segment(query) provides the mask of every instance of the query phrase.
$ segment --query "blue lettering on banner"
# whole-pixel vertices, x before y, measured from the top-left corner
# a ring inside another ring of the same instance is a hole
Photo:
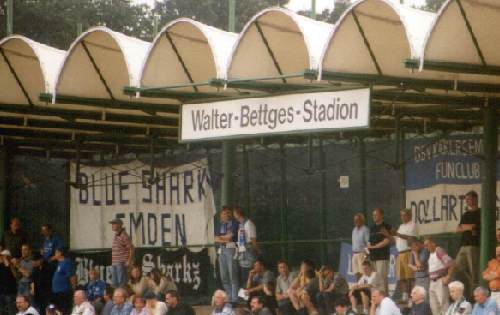
[[[188,242],[186,228],[185,216],[182,214],[175,214],[173,221],[171,213],[163,213],[159,214],[151,212],[146,213],[140,212],[132,212],[127,214],[123,213],[117,213],[116,217],[124,220],[127,231],[132,238],[138,236],[140,244],[155,246],[172,246],[172,240],[175,236],[175,241],[173,245],[178,246],[185,246]],[[175,235],[171,232],[174,231]]]

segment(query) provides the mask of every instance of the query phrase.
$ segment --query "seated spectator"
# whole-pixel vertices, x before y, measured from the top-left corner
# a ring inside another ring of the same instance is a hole
[[[154,292],[150,291],[148,291],[144,294],[144,298],[146,302],[146,306],[145,308],[148,314],[149,315],[165,315],[167,312],[167,308],[166,304],[162,301],[158,301],[158,299]]]
[[[88,301],[92,303],[97,314],[101,314],[100,313],[104,305],[103,297],[106,289],[106,285],[104,281],[99,278],[99,272],[95,267],[89,271],[89,281],[85,287],[85,290]]]
[[[376,289],[382,290],[384,286],[384,283],[381,279],[380,275],[372,269],[370,262],[366,261],[362,265],[362,275],[356,284],[354,285],[349,293],[349,298],[351,302],[352,307],[356,312],[357,308],[357,304],[361,303],[363,307],[363,313],[368,315],[370,306],[371,290]]]
[[[415,286],[412,290],[410,295],[411,295],[412,306],[411,307],[411,314],[414,315],[432,315],[432,311],[431,311],[429,303],[425,301],[426,293],[426,289],[421,286]]]
[[[320,270],[319,277],[312,280],[306,288],[307,295],[305,304],[309,303],[308,299],[312,302],[313,306],[318,310],[321,315],[332,314],[333,312],[333,306],[338,298],[347,298],[347,296],[349,289],[347,282],[340,274],[335,274],[331,266],[323,266]]]
[[[133,307],[134,307],[131,312],[130,315],[149,315],[146,309],[146,301],[142,296],[138,295],[136,295],[133,300]]]
[[[455,281],[448,284],[449,292],[451,298],[453,302],[449,307],[447,311],[446,310],[446,315],[471,315],[472,311],[472,307],[470,303],[465,299],[464,294],[464,284],[458,281]]]
[[[190,306],[181,302],[180,297],[177,291],[168,291],[166,294],[166,298],[165,298],[168,310],[167,315],[195,315],[194,309]]]
[[[19,295],[16,298],[16,302],[15,302],[17,310],[18,311],[16,315],[39,315],[38,311],[33,307],[30,304],[29,300],[27,296]]]
[[[288,291],[288,295],[293,306],[296,311],[304,307],[304,306],[301,300],[305,292],[305,289],[311,280],[315,278],[315,275],[312,262],[308,261],[309,260],[305,260],[301,263],[299,273],[297,277],[292,283]]]
[[[228,301],[228,297],[226,293],[222,290],[216,290],[212,298],[212,305],[214,309],[211,315],[235,315],[235,313],[233,309],[231,304]]]
[[[114,290],[113,297],[113,306],[111,310],[111,315],[128,315],[131,313],[133,306],[127,300],[127,293],[125,289],[121,288],[117,288]]]
[[[371,293],[371,304],[370,311],[369,315],[402,315],[397,305],[388,297],[386,295],[385,291],[377,289],[373,289]]]
[[[112,298],[114,294],[114,290],[111,286],[107,284],[106,287],[103,297],[103,303],[104,305],[100,313],[100,315],[110,315],[113,307],[114,306]]]
[[[95,310],[92,304],[87,300],[87,297],[84,290],[78,290],[76,291],[75,291],[73,299],[74,305],[71,315],[96,315]]]
[[[252,296],[250,303],[250,307],[252,314],[253,315],[272,315],[272,313],[268,308],[264,306],[264,301],[262,297],[260,296],[254,296],[253,298]]]
[[[170,275],[163,276],[158,268],[154,268],[149,275],[149,282],[148,286],[151,291],[157,296],[158,300],[164,300],[165,294],[168,291],[177,290],[177,287],[175,283],[172,279]]]
[[[288,290],[294,280],[297,276],[297,272],[290,272],[288,266],[286,262],[282,260],[278,262],[278,271],[279,275],[276,280],[276,287],[275,294],[279,310],[282,315],[294,315],[295,311],[288,295]]]
[[[356,315],[356,314],[349,306],[348,301],[344,298],[340,298],[342,299],[338,299],[335,304],[335,311],[334,315]]]
[[[496,245],[496,257],[489,261],[486,269],[482,274],[484,280],[488,282],[488,286],[491,292],[491,296],[496,302],[498,307],[500,308],[500,245]]]
[[[15,313],[15,302],[17,289],[16,285],[15,272],[13,264],[11,262],[12,258],[9,250],[4,250],[0,252],[0,314],[5,314],[3,313],[11,314]]]
[[[249,275],[247,281],[246,289],[250,297],[257,295],[264,295],[264,284],[274,280],[274,274],[266,268],[264,263],[262,259],[257,259],[255,262],[252,270],[250,270]]]
[[[428,293],[430,281],[429,277],[428,268],[429,253],[427,249],[424,248],[424,244],[420,239],[416,238],[412,238],[409,242],[410,244],[411,254],[409,258],[409,268],[413,270],[415,282],[415,286],[421,286],[426,289],[427,293],[426,300],[428,297]]]
[[[45,314],[48,315],[63,315],[63,313],[59,310],[55,304],[50,304],[46,307],[45,312]]]
[[[135,265],[136,266],[133,266],[130,272],[128,285],[130,289],[132,296],[131,295],[131,300],[133,299],[133,295],[139,295],[143,296],[144,294],[148,289],[149,283],[150,281],[148,277],[144,276],[143,275],[140,267]]]
[[[489,297],[489,292],[486,288],[482,287],[478,287],[473,291],[474,299],[476,303],[472,311],[472,315],[489,315],[498,314],[498,310],[496,302],[494,299]]]

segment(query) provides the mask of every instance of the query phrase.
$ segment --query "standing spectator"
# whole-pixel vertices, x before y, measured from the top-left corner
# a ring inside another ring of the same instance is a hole
[[[76,277],[75,277],[73,265],[70,259],[65,257],[64,251],[61,247],[55,250],[55,259],[58,263],[57,268],[53,276],[52,283],[52,301],[58,308],[63,314],[69,314],[71,311],[72,290],[75,288],[76,284]]]
[[[288,290],[291,286],[292,283],[297,276],[296,272],[290,272],[288,265],[284,260],[278,261],[278,271],[279,275],[276,280],[276,290],[275,294],[279,310],[282,315],[294,315],[295,311],[288,295]]]
[[[56,248],[63,248],[64,245],[60,237],[54,234],[52,226],[48,224],[43,224],[41,227],[41,234],[44,238],[42,252],[43,257],[47,261],[51,261],[55,260],[54,256]]]
[[[134,307],[131,312],[130,315],[149,315],[145,306],[146,306],[146,301],[143,297],[139,296],[135,296],[133,300],[133,307]]]
[[[449,302],[448,295],[448,289],[447,285],[451,276],[453,261],[451,257],[440,247],[438,247],[432,238],[429,237],[423,242],[430,254],[428,262],[429,268],[430,285],[429,292],[429,298],[430,304],[433,314],[443,314],[448,308]]]
[[[470,303],[465,299],[464,294],[464,284],[458,281],[454,281],[448,284],[450,296],[453,301],[446,312],[446,315],[471,315],[472,307]]]
[[[232,219],[232,213],[229,207],[224,206],[220,213],[220,224],[218,232],[216,233],[215,240],[219,247],[218,252],[219,256],[218,257],[221,281],[224,289],[228,294],[231,303],[236,303],[238,298],[239,281],[238,280],[238,267],[235,259],[238,230],[238,223]]]
[[[472,311],[472,315],[499,315],[498,310],[496,302],[494,299],[488,297],[489,293],[488,289],[482,287],[478,287],[473,291],[475,303],[476,302]]]
[[[129,315],[131,312],[133,307],[127,300],[127,293],[125,289],[121,288],[117,288],[114,290],[113,297],[113,306],[111,310],[111,315]]]
[[[211,315],[235,315],[235,313],[232,307],[232,305],[228,302],[228,298],[226,293],[222,290],[216,290],[213,295],[212,300],[212,305],[214,309]]]
[[[136,265],[134,265],[131,270],[128,285],[132,295],[132,300],[134,295],[138,295],[143,296],[144,294],[148,289],[149,283],[150,281],[148,277],[144,276],[143,275],[140,267]]]
[[[103,297],[106,289],[106,283],[99,278],[99,272],[96,268],[92,268],[89,272],[89,282],[86,284],[85,289],[87,299],[91,302],[94,307],[96,314],[100,314],[101,311],[104,305]]]
[[[496,257],[489,261],[486,270],[482,274],[484,280],[488,282],[488,285],[491,292],[491,297],[496,301],[500,310],[500,245],[496,245]]]
[[[335,311],[334,315],[356,315],[356,313],[350,308],[346,299],[339,299],[335,304]]]
[[[180,298],[178,292],[176,291],[168,291],[166,294],[166,298],[165,298],[168,309],[167,315],[195,315],[194,309],[190,306],[186,304],[180,302]]]
[[[16,284],[15,273],[14,268],[11,262],[11,255],[9,250],[4,250],[0,252],[0,315],[10,315],[15,313],[14,304],[15,304],[16,294],[17,289]]]
[[[499,245],[500,245],[500,228],[496,229],[496,244]]]
[[[146,301],[146,310],[148,314],[149,315],[165,315],[167,312],[167,307],[165,303],[161,301],[158,301],[158,300],[157,296],[151,291],[149,291],[145,293],[144,298]]]
[[[421,286],[416,286],[412,289],[411,294],[411,299],[412,303],[411,310],[411,315],[432,315],[432,310],[431,312],[430,305],[425,301],[426,293],[426,289]]]
[[[268,309],[270,308],[265,307],[263,298],[260,296],[253,296],[250,302],[250,307],[252,315],[272,315],[272,312]]]
[[[114,292],[112,287],[108,284],[107,283],[106,288],[103,298],[104,306],[101,311],[100,314],[101,315],[111,315],[111,312],[114,305],[113,300]]]
[[[112,230],[115,234],[113,239],[112,248],[112,284],[114,288],[122,287],[126,285],[127,281],[127,267],[132,265],[134,253],[134,247],[130,238],[123,227],[123,222],[120,218],[116,218],[109,223],[112,225]]]
[[[0,242],[0,250],[8,250],[11,254],[13,258],[19,258],[21,255],[21,246],[24,244],[30,244],[29,239],[27,235],[21,228],[21,222],[16,216],[10,220],[10,224],[9,229],[5,231]]]
[[[357,310],[357,306],[360,301],[363,306],[363,313],[368,315],[370,303],[371,290],[375,289],[382,290],[384,289],[384,283],[378,273],[372,270],[371,264],[366,260],[363,264],[363,273],[357,284],[353,286],[349,296],[353,310]]]
[[[31,248],[29,244],[23,244],[21,248],[21,255],[20,259],[15,261],[16,266],[18,270],[18,288],[17,292],[19,296],[20,295],[27,296],[31,304],[33,301],[32,287],[33,283],[32,275],[33,269],[33,260],[31,252]]]
[[[74,305],[71,315],[96,315],[95,309],[94,308],[92,304],[87,300],[87,297],[84,290],[76,290],[74,293],[73,299]]]
[[[50,266],[50,263],[43,259],[42,255],[36,251],[33,256],[33,271],[32,275],[34,291],[34,301],[36,306],[41,310],[45,310],[51,299],[52,285],[53,270],[56,270]]]
[[[391,225],[384,223],[383,210],[379,208],[373,209],[373,218],[374,224],[370,228],[370,243],[368,247],[370,254],[370,260],[372,263],[375,271],[383,278],[385,291],[386,293],[388,289],[388,281],[390,250],[391,239],[388,236],[392,228]]]
[[[156,295],[159,300],[163,299],[167,291],[175,290],[176,292],[177,287],[170,275],[163,276],[158,268],[155,268],[151,270],[149,278],[150,278],[148,286],[151,291]]]
[[[430,280],[429,277],[428,268],[429,252],[425,248],[421,240],[417,238],[410,240],[411,253],[409,263],[408,265],[414,272],[415,285],[421,286],[425,288],[428,295],[429,285]]]
[[[462,234],[461,238],[460,247],[456,257],[454,269],[457,271],[462,270],[466,276],[466,281],[464,284],[466,288],[472,288],[477,286],[478,284],[479,253],[480,233],[480,212],[481,210],[478,206],[478,194],[474,191],[469,191],[465,196],[465,201],[467,206],[467,210],[462,216],[456,231]]]
[[[18,295],[16,298],[16,307],[18,311],[16,315],[39,315],[38,311],[33,307],[30,304],[28,297],[23,295]],[[82,314],[85,315],[87,314]]]
[[[249,273],[246,287],[247,293],[250,299],[254,296],[258,295],[265,296],[264,288],[266,284],[275,282],[274,274],[265,267],[265,264],[262,259],[257,259],[254,264],[253,269]],[[269,298],[265,304],[269,307]],[[274,296],[271,298],[274,299]]]
[[[388,297],[386,295],[385,291],[381,290],[373,289],[371,295],[371,302],[370,315],[401,315],[400,311],[396,304]],[[439,314],[434,314],[437,315]]]
[[[410,209],[404,209],[400,211],[400,216],[401,224],[397,231],[391,231],[391,233],[395,238],[395,242],[398,253],[396,264],[396,274],[400,292],[402,292],[401,297],[401,301],[407,301],[411,287],[412,287],[413,271],[409,266],[411,252],[408,240],[417,237],[417,228],[416,224],[412,222],[412,214]]]
[[[257,259],[258,252],[256,226],[249,218],[246,217],[241,207],[234,207],[233,214],[234,218],[238,223],[238,234],[237,238],[238,252],[238,259],[240,274],[240,283],[244,283],[248,278],[248,273]]]
[[[369,228],[365,224],[365,216],[361,213],[357,213],[354,217],[354,227],[352,233],[352,272],[356,275],[358,279],[362,274],[362,265],[366,258],[366,250],[369,244],[370,232]]]

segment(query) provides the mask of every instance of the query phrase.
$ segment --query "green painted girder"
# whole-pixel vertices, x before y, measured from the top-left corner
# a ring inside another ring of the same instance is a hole
[[[133,96],[140,92],[141,97],[154,98],[167,98],[176,99],[182,101],[187,101],[197,99],[202,99],[219,98],[224,96],[224,94],[220,93],[195,92],[175,91],[167,89],[156,89],[152,90],[149,88],[127,87],[123,87],[124,94]]]
[[[450,62],[431,60],[424,60],[424,69],[427,70],[455,73],[473,74],[484,75],[492,75],[496,76],[500,75],[500,66],[496,66],[476,64],[462,63]],[[420,65],[420,60],[416,59],[405,59],[404,62],[406,68],[415,69],[419,69]]]
[[[79,130],[110,133],[135,134],[141,135],[148,134],[166,136],[177,137],[178,129],[162,128],[155,128],[124,126],[118,126],[102,124],[98,124],[90,122],[79,122],[44,120],[31,118],[29,119],[22,117],[4,116],[0,116],[0,124],[5,125],[10,125],[23,127],[44,128],[74,130]]]
[[[21,137],[35,139],[53,140],[68,141],[79,140],[83,142],[108,142],[114,145],[128,144],[141,145],[150,145],[151,142],[150,137],[144,136],[136,136],[126,135],[118,133],[114,134],[98,134],[80,133],[64,132],[47,129],[41,129],[37,130],[0,127],[0,136],[17,137]],[[178,144],[177,139],[168,139],[161,137],[157,137],[155,140],[155,145],[171,147]]]
[[[155,104],[139,102],[130,102],[98,98],[89,98],[65,95],[57,94],[55,102],[58,104],[71,104],[86,105],[104,108],[110,108],[126,110],[140,110],[149,113],[163,112],[164,113],[179,114],[179,109],[180,105],[176,104]],[[49,93],[41,93],[39,99],[43,102],[52,102],[53,95]]]
[[[13,155],[20,156],[26,156],[44,158],[48,157],[69,160],[76,158],[76,151],[71,151],[58,149],[50,150],[51,151],[41,149],[31,148],[26,148],[15,147],[9,148],[9,152]],[[84,151],[80,152],[79,156],[81,159],[88,160],[92,159],[93,156],[95,156],[97,152],[90,152]]]
[[[265,82],[253,80],[227,80],[229,81],[221,80],[212,80],[212,86],[222,87],[226,86],[229,88],[239,89],[250,90],[262,91],[270,93],[288,92],[299,91],[305,91],[309,89],[320,88],[325,87],[317,84],[315,85],[300,84],[288,83]]]
[[[152,116],[147,116],[131,115],[106,112],[93,111],[61,108],[56,108],[49,106],[43,106],[33,105],[33,106],[21,104],[4,104],[0,103],[0,112],[4,112],[18,114],[49,116],[56,116],[67,120],[84,119],[113,122],[126,123],[151,124],[156,124],[166,126],[178,127],[177,126],[179,119],[176,117]]]
[[[387,115],[391,115],[395,112],[403,116],[414,117],[427,118],[431,119],[440,118],[447,119],[472,120],[482,120],[482,114],[480,111],[462,110],[452,110],[447,106],[442,106],[440,105],[427,107],[421,108],[409,108],[401,106],[381,105],[376,105],[371,107],[370,112],[372,116]]]
[[[386,91],[380,90],[372,92],[372,98],[376,100],[406,102],[416,104],[436,104],[447,105],[449,109],[460,109],[478,107],[483,105],[486,98],[474,96],[456,96],[432,94],[424,94],[404,92]],[[491,104],[500,104],[500,98],[496,97],[489,97],[488,99]]]
[[[498,93],[500,90],[500,84],[496,84],[468,82],[449,80],[421,79],[372,74],[364,74],[348,73],[328,71],[322,71],[322,80],[337,81],[352,82],[364,84],[368,85],[393,86],[399,87],[403,89],[413,89],[417,90],[436,89],[451,91],[455,90],[465,92],[485,92]],[[310,79],[317,78],[317,72],[311,71],[306,71],[304,77]]]

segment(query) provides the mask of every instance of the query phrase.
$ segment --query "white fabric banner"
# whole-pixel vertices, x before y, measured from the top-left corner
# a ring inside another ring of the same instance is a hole
[[[137,160],[124,164],[99,167],[80,165],[80,175],[82,184],[80,188],[71,187],[70,232],[70,246],[72,250],[107,248],[111,247],[113,235],[109,221],[115,218],[121,218],[136,247],[153,247],[204,244],[213,243],[213,222],[215,207],[207,160],[203,159],[192,163],[173,167],[154,167],[155,179],[150,186],[151,166]],[[76,165],[71,163],[71,181],[75,182]]]

